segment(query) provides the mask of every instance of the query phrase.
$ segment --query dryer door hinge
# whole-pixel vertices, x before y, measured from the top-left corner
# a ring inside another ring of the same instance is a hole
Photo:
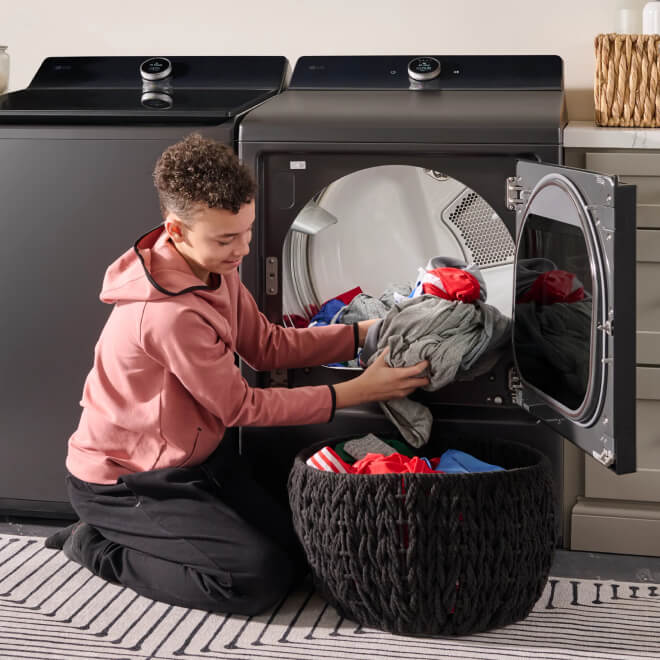
[[[614,336],[614,313],[611,308],[608,312],[608,316],[607,320],[603,323],[597,323],[597,329],[610,336]]]
[[[531,192],[522,186],[520,177],[508,177],[506,180],[506,207],[510,210],[515,210],[526,202]]]
[[[596,460],[602,464],[607,467],[611,466],[614,462],[614,455],[612,451],[606,448],[603,448],[602,451],[598,452],[595,450],[592,451],[592,455]]]

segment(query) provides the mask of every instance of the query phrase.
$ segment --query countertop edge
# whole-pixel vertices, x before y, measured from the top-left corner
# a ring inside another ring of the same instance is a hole
[[[604,148],[627,149],[660,149],[660,128],[627,128],[605,127],[596,126],[594,122],[588,121],[569,121],[563,132],[563,147],[568,148]]]

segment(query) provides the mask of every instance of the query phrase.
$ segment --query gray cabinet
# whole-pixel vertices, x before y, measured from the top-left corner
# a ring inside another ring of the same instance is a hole
[[[566,164],[619,176],[622,181],[637,186],[636,325],[636,376],[637,472],[627,475],[615,475],[592,459],[585,459],[584,496],[578,498],[571,515],[571,549],[655,556],[660,556],[660,150],[634,149],[566,149]]]

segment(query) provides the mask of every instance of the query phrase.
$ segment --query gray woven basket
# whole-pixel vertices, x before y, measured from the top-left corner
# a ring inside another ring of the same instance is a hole
[[[539,452],[523,445],[494,441],[468,441],[452,445],[488,462],[501,465],[506,471],[447,475],[407,474],[362,475],[326,473],[306,465],[305,460],[321,447],[334,443],[326,441],[305,450],[296,457],[289,479],[289,495],[294,525],[311,567],[318,591],[345,617],[367,627],[373,627],[400,634],[464,635],[503,626],[525,618],[541,595],[552,563],[556,539],[555,513],[549,461]]]

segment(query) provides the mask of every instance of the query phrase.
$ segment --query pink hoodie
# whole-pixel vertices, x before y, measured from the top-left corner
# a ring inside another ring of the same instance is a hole
[[[115,305],[95,347],[94,365],[86,380],[81,403],[83,410],[78,428],[70,438],[66,466],[73,475],[87,482],[111,484],[122,474],[201,463],[217,447],[227,427],[310,424],[330,421],[334,411],[333,392],[329,386],[259,389],[250,387],[235,364],[235,352],[256,370],[309,366],[350,359],[357,352],[353,326],[339,325],[305,329],[286,329],[270,323],[259,311],[252,296],[241,282],[237,271],[222,276],[220,286],[214,289],[202,284],[170,242],[162,226],[148,233],[107,269],[100,300]]]

